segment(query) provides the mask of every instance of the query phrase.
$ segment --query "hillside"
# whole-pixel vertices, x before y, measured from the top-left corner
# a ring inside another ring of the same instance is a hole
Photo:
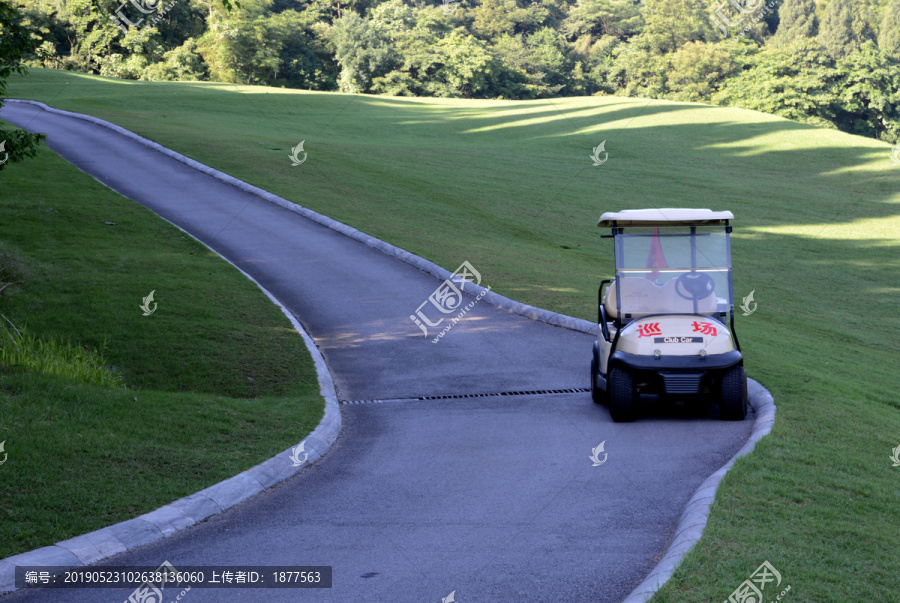
[[[732,210],[736,216],[733,244],[736,298],[754,291],[759,310],[737,322],[749,374],[771,390],[779,409],[776,427],[750,457],[743,458],[723,482],[703,541],[655,601],[722,600],[767,559],[793,587],[797,601],[881,600],[891,591],[900,563],[893,551],[900,536],[900,523],[892,511],[900,496],[899,475],[887,457],[900,442],[897,294],[900,290],[900,166],[893,164],[888,144],[746,110],[646,99],[603,97],[510,101],[393,98],[204,83],[140,83],[37,69],[26,80],[12,79],[9,97],[38,99],[60,109],[89,113],[122,126],[202,162],[451,268],[468,259],[493,290],[521,301],[579,317],[593,319],[598,281],[612,273],[610,242],[600,239],[595,219],[604,211],[627,208],[688,206]],[[609,160],[595,168],[588,155],[604,140]],[[288,155],[303,140],[308,159],[293,167]],[[585,350],[585,384],[590,351]]]

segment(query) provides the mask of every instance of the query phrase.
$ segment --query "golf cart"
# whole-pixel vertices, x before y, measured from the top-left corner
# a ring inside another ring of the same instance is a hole
[[[637,416],[640,394],[655,394],[664,399],[701,399],[718,400],[721,419],[744,420],[747,409],[747,383],[740,348],[734,328],[734,310],[730,252],[731,212],[702,209],[645,209],[603,213],[597,226],[611,228],[611,234],[602,237],[614,239],[616,278],[603,280],[598,291],[598,340],[594,343],[591,370],[591,391],[594,402],[608,403],[612,419],[617,422],[633,421]]]

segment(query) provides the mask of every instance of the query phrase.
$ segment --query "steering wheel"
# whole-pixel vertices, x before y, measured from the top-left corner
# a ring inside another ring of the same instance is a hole
[[[713,293],[715,286],[714,279],[707,274],[702,272],[688,272],[679,276],[676,280],[674,288],[677,295],[684,299],[692,301],[698,301],[704,299]]]

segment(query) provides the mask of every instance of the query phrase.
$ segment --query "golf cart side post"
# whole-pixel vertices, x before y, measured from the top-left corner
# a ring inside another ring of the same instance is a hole
[[[604,213],[597,225],[611,228],[611,233],[603,238],[614,238],[616,271],[615,278],[602,280],[598,293],[598,338],[594,345],[591,367],[592,393],[595,403],[608,402],[614,421],[630,421],[636,418],[640,393],[653,393],[665,398],[711,398],[719,400],[721,418],[740,421],[745,417],[747,404],[746,379],[740,347],[734,328],[734,307],[730,252],[731,212],[702,209],[646,209]]]

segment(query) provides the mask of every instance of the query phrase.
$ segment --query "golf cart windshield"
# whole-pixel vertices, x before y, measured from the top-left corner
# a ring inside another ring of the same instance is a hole
[[[649,314],[700,314],[714,316],[725,322],[733,306],[729,236],[727,226],[694,226],[679,224],[668,226],[628,226],[615,228],[616,280],[610,292],[609,306],[615,305],[615,315],[624,321]]]

